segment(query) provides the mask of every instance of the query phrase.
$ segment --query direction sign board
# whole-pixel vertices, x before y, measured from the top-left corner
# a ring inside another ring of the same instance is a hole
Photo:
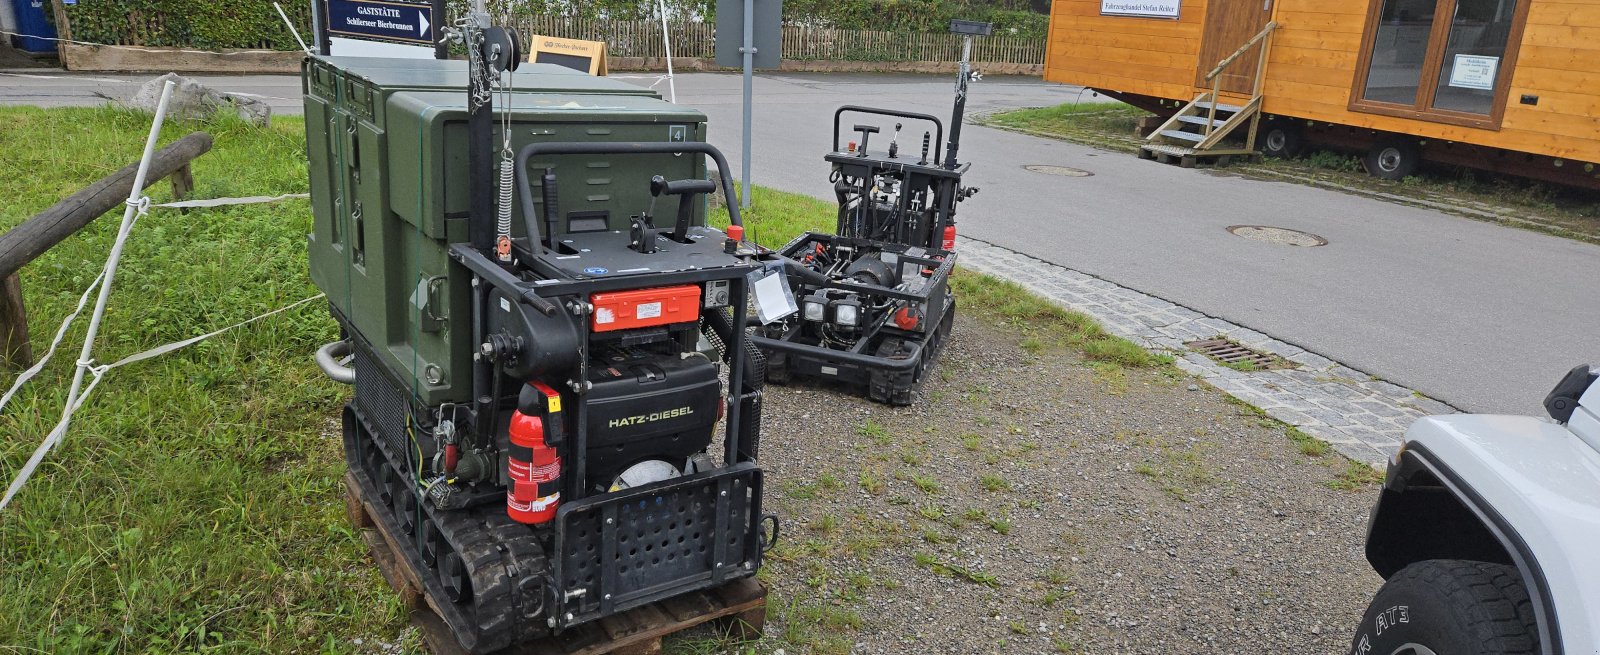
[[[752,66],[757,69],[775,69],[779,67],[782,47],[781,19],[782,13],[782,0],[718,0],[716,4],[715,57],[718,66],[740,69],[743,65],[743,57],[745,12],[753,6],[752,21],[752,45],[755,50]]]
[[[327,31],[332,35],[389,42],[433,46],[436,40],[434,6],[432,2],[405,2],[394,0],[327,0]]]

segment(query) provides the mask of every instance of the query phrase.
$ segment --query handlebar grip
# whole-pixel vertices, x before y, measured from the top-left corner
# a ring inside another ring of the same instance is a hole
[[[880,132],[880,128],[872,125],[861,125],[859,124],[854,126],[854,131],[870,134],[875,134]]]
[[[685,179],[666,182],[664,188],[664,194],[669,195],[706,194],[714,193],[718,186],[710,180],[701,180]]]

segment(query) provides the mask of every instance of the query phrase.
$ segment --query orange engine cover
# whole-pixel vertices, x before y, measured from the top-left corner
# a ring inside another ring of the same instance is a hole
[[[595,308],[591,324],[593,332],[601,332],[682,323],[698,320],[701,301],[701,288],[697,285],[676,286],[603,293],[596,293],[590,299]]]

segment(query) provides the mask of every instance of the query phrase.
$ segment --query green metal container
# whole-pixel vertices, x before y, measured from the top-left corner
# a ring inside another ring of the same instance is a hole
[[[311,274],[346,327],[360,332],[374,347],[384,368],[419,401],[429,406],[470,400],[470,299],[466,273],[446,255],[449,243],[467,241],[468,188],[465,62],[309,56],[303,67],[308,153],[314,223],[308,246]],[[651,90],[550,65],[527,65],[515,74],[509,99],[510,151],[530,143],[566,141],[705,141],[705,117],[701,112],[667,103]],[[561,210],[556,234],[566,234],[570,220],[593,227],[601,219],[610,230],[627,231],[630,216],[644,212],[650,204],[648,181],[655,174],[671,179],[705,178],[703,157],[670,155],[624,156],[553,156],[529,165],[536,195],[544,168],[555,169]],[[496,94],[495,143],[502,143],[508,94]],[[521,210],[517,205],[512,220],[513,236],[523,236]]]

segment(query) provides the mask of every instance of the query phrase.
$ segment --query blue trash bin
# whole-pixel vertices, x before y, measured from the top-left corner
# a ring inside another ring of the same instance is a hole
[[[17,47],[27,52],[43,54],[56,52],[57,48],[55,38],[57,33],[48,16],[49,4],[47,0],[10,0],[13,5],[18,25],[17,32],[24,35],[16,38]]]

